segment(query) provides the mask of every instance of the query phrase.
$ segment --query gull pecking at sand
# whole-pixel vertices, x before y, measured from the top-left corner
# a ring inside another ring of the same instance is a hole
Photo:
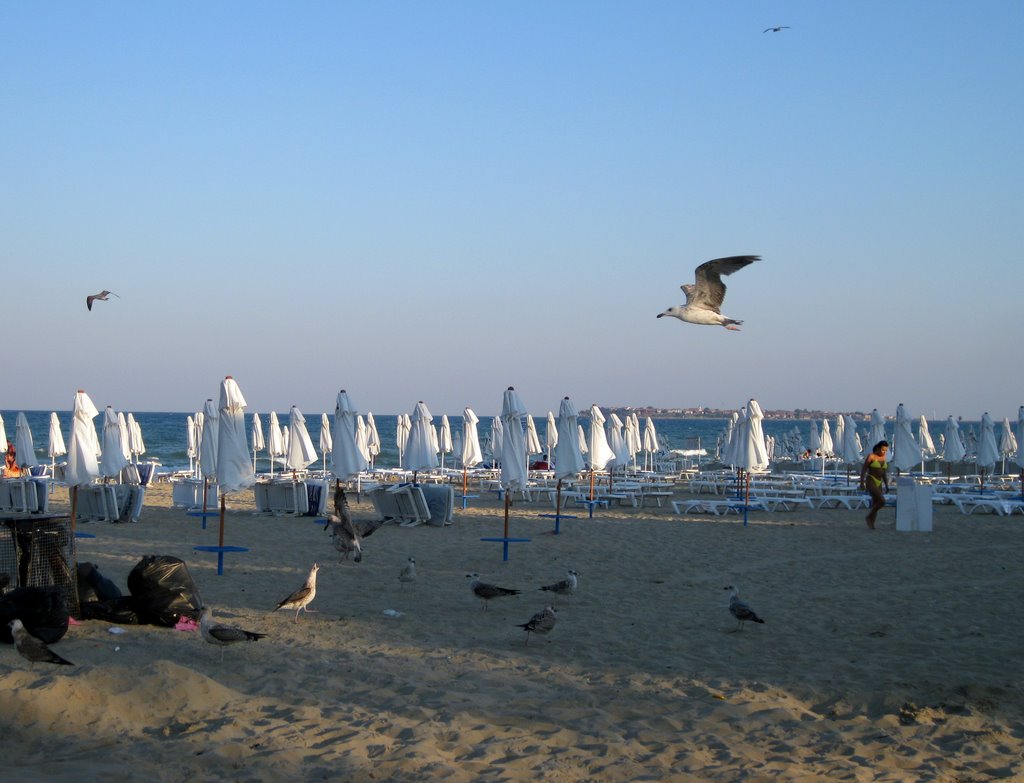
[[[761,624],[766,623],[753,610],[750,606],[739,598],[739,590],[736,586],[729,585],[722,589],[731,591],[729,603],[729,610],[733,617],[737,618],[737,627],[732,632],[742,629],[743,623],[748,622],[753,622]]]
[[[528,644],[531,633],[546,634],[554,628],[556,621],[556,611],[554,607],[549,605],[539,612],[535,613],[526,623],[517,625],[527,631],[526,644]]]
[[[41,662],[62,665],[75,665],[52,651],[45,643],[28,632],[20,619],[14,619],[8,623],[12,633],[16,650],[20,655],[31,663]]]
[[[94,301],[108,301],[110,295],[112,295],[119,298],[119,295],[107,290],[104,290],[97,294],[86,296],[87,308],[90,312]]]
[[[569,595],[575,593],[578,586],[578,572],[571,569],[567,571],[567,578],[552,584],[543,586],[539,590],[553,592],[560,595]]]
[[[312,602],[316,595],[316,579],[319,568],[318,564],[314,563],[303,586],[281,601],[277,606],[274,611],[284,608],[289,609],[295,609],[295,615],[294,622],[297,622],[300,611],[308,611],[308,605]]]
[[[407,563],[399,573],[398,578],[404,588],[405,583],[413,582],[417,576],[415,563],[416,563],[415,558],[410,556]]]
[[[681,288],[686,296],[686,305],[670,307],[656,317],[671,316],[686,322],[701,325],[718,325],[737,332],[742,321],[723,316],[720,311],[726,292],[726,287],[720,278],[724,275],[729,275],[761,258],[749,255],[720,258],[703,263],[695,269],[695,284],[682,284]]]
[[[212,610],[207,607],[203,607],[200,621],[200,631],[203,639],[209,643],[221,646],[221,660],[223,660],[223,648],[236,643],[248,641],[256,641],[266,636],[265,634],[248,631],[232,626],[216,623],[212,617]]]
[[[487,583],[481,581],[478,573],[466,574],[466,578],[471,579],[470,588],[474,595],[482,599],[484,603],[485,610],[489,601],[498,597],[512,596],[520,594],[520,590],[501,587]]]

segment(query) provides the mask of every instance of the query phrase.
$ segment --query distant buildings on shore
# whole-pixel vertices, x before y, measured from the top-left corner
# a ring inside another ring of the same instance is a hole
[[[670,408],[623,406],[609,406],[609,410],[620,415],[636,413],[638,417],[648,416],[662,419],[685,418],[729,418],[736,409],[724,409],[697,407],[676,409]],[[870,421],[870,414],[858,411],[828,411],[797,408],[792,410],[763,410],[765,419],[786,420],[820,420],[826,418],[832,419],[839,415],[847,415],[858,421]]]

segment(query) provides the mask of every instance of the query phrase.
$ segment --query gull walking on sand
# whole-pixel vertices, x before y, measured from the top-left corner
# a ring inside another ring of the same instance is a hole
[[[517,625],[525,630],[527,634],[525,644],[528,644],[531,632],[539,634],[546,634],[554,628],[556,621],[557,613],[554,607],[549,605],[539,612],[535,613],[526,623]]]
[[[8,623],[13,637],[16,650],[20,655],[31,663],[41,662],[62,665],[75,665],[51,650],[45,643],[28,632],[20,619],[14,619]]]
[[[107,290],[104,290],[97,294],[86,296],[87,308],[90,312],[94,301],[108,301],[110,295],[120,298],[119,295]]]
[[[567,571],[567,578],[549,585],[542,586],[539,590],[553,592],[560,595],[569,595],[575,593],[578,586],[578,572],[571,569]]]
[[[224,647],[240,642],[251,641],[256,641],[266,636],[266,634],[253,632],[215,622],[212,617],[212,610],[207,607],[203,607],[200,621],[200,631],[203,639],[210,644],[221,646],[221,660],[223,661]]]
[[[466,578],[471,579],[470,588],[474,595],[483,599],[485,611],[489,601],[498,597],[512,596],[520,594],[521,590],[502,587],[480,581],[478,573],[466,574]]]
[[[695,271],[695,283],[680,285],[686,297],[686,305],[670,307],[656,317],[671,316],[686,322],[701,325],[718,325],[737,332],[742,321],[723,316],[720,311],[726,292],[726,287],[721,278],[724,275],[729,275],[760,259],[759,256],[746,255],[714,259],[698,266]]]
[[[413,582],[416,578],[417,574],[416,573],[415,558],[410,556],[407,563],[399,573],[398,578],[403,587],[406,583]]]
[[[316,611],[314,610],[308,610],[308,605],[312,602],[316,595],[316,579],[319,568],[318,564],[314,563],[303,586],[284,599],[276,606],[274,611],[284,608],[289,609],[295,609],[295,615],[294,622],[297,622],[300,611]]]
[[[749,605],[739,598],[739,589],[731,585],[723,588],[730,591],[729,610],[733,617],[737,618],[737,627],[732,632],[742,629],[743,623],[748,622],[753,622],[761,624],[766,622],[759,617]]]

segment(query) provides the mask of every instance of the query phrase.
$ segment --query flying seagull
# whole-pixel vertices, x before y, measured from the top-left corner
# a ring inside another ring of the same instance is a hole
[[[750,606],[739,598],[739,591],[737,587],[730,585],[723,588],[730,591],[729,611],[738,621],[737,627],[732,632],[742,628],[744,622],[753,622],[761,624],[766,623],[753,610]]]
[[[397,577],[404,587],[404,584],[416,580],[416,575],[415,558],[410,556],[407,563]]]
[[[656,317],[671,316],[690,323],[702,325],[719,325],[736,332],[742,321],[729,318],[722,315],[720,309],[726,293],[726,287],[720,276],[731,274],[760,259],[760,257],[747,255],[721,258],[708,261],[698,266],[695,271],[695,284],[681,284],[681,288],[686,296],[686,304],[682,306],[672,306]]]
[[[771,32],[775,33],[779,32],[784,29],[790,29],[790,26],[774,26],[776,27],[771,27],[764,29],[763,33]]]
[[[310,611],[307,607],[312,602],[316,595],[316,578],[319,568],[318,564],[314,563],[303,586],[281,601],[277,606],[274,611],[276,611],[282,608],[295,609],[295,615],[294,622],[297,622],[300,611]]]
[[[17,652],[30,663],[41,662],[62,665],[74,665],[51,650],[45,643],[28,632],[20,619],[14,619],[7,624],[11,630]]]
[[[479,578],[479,573],[466,574],[466,578],[471,579],[470,588],[474,595],[482,599],[484,603],[485,610],[489,601],[498,597],[511,596],[520,594],[520,590],[506,588],[482,582]]]
[[[119,298],[119,295],[107,290],[104,290],[97,294],[86,296],[87,309],[91,311],[94,300],[107,301],[110,295],[112,295]]]
[[[530,633],[546,634],[554,628],[556,621],[556,611],[554,607],[549,605],[539,612],[535,613],[527,622],[518,626],[524,629],[527,633],[526,644],[528,644]]]
[[[267,635],[265,634],[248,631],[235,627],[216,623],[212,617],[212,610],[204,606],[200,620],[200,631],[203,639],[209,643],[221,646],[221,657],[223,661],[223,647],[243,641],[256,641]]]
[[[548,585],[542,586],[539,590],[553,592],[560,595],[568,595],[574,593],[578,586],[578,572],[571,569],[567,571],[567,577],[561,581]]]

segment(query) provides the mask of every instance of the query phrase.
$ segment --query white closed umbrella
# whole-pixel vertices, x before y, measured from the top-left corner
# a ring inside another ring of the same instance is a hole
[[[254,412],[252,416],[251,431],[253,455],[253,469],[255,474],[257,461],[257,454],[266,448],[266,446],[262,424],[259,414]]]
[[[368,460],[360,449],[357,437],[357,412],[346,390],[340,390],[336,398],[332,443],[332,473],[338,481],[345,481],[358,477],[360,473],[368,468]]]
[[[500,485],[508,492],[514,490],[524,490],[528,482],[526,470],[527,444],[522,421],[528,414],[519,396],[511,386],[504,393],[501,417],[502,431]]]
[[[190,461],[190,472],[193,472],[194,477],[198,477],[198,465],[197,461],[199,454],[200,426],[197,422],[197,418],[201,416],[200,412],[194,416],[190,415],[186,417],[186,453]]]
[[[403,467],[404,456],[407,449],[408,441],[411,432],[412,422],[407,414],[399,414],[396,424],[396,444],[399,454],[399,468]]]
[[[204,479],[214,478],[216,474],[216,462],[219,412],[216,405],[212,399],[208,399],[205,403],[202,418],[202,426],[200,431],[199,458],[200,471]]]
[[[442,415],[440,428],[438,432],[437,447],[437,451],[440,455],[440,463],[442,474],[444,470],[444,454],[452,453],[453,449],[452,435],[450,423],[446,414]]]
[[[6,433],[5,425],[2,416],[0,416],[0,448],[6,449],[9,442]]]
[[[381,442],[372,412],[368,412],[366,417],[367,435],[367,442],[368,460],[372,469],[376,457],[381,451]]]
[[[491,423],[491,428],[489,446],[492,458],[492,464],[496,467],[501,463],[504,433],[503,424],[500,417],[493,417]]]
[[[145,453],[146,449],[142,433],[141,427],[132,413],[129,413],[127,417],[128,438],[129,454],[138,462],[139,457]]]
[[[333,452],[333,440],[330,421],[326,413],[321,413],[321,426],[319,436],[319,446],[323,461],[323,470],[326,478],[327,466],[327,458],[328,454]]]
[[[735,433],[736,447],[733,453],[734,467],[744,470],[746,474],[746,495],[744,505],[744,526],[748,522],[749,488],[749,475],[751,471],[762,470],[768,467],[769,463],[767,447],[765,443],[762,424],[763,414],[756,400],[751,398],[746,406],[744,415],[739,418]]]
[[[822,441],[817,428],[815,421],[811,420],[809,424],[808,448],[812,455],[812,456],[816,455],[820,452],[823,456],[822,445]]]
[[[856,423],[851,416],[846,416],[842,418],[843,424],[842,438],[839,442],[839,454],[844,463],[851,464],[859,463],[861,458],[861,448],[857,432]]]
[[[986,471],[990,472],[999,458],[999,452],[994,431],[994,423],[990,415],[985,411],[981,421],[981,433],[978,444],[976,460],[976,464],[981,474],[981,485],[984,489],[984,475]]]
[[[292,471],[303,470],[310,464],[316,460],[318,456],[308,432],[304,416],[294,404],[289,411],[288,443],[286,449],[286,467]]]
[[[871,414],[869,435],[865,447],[865,452],[871,451],[876,444],[887,439],[885,428],[885,419],[876,407]],[[867,453],[861,455],[866,457]]]
[[[89,396],[82,390],[78,390],[74,401],[70,435],[68,446],[68,457],[65,478],[67,486],[72,489],[71,510],[71,526],[74,531],[77,506],[78,487],[90,485],[99,475],[99,466],[97,460],[98,440],[93,420],[99,413]]]
[[[122,411],[117,411],[117,421],[121,436],[121,443],[122,453],[127,463],[131,462],[130,437],[130,431],[127,422],[127,420]]]
[[[944,431],[943,444],[943,460],[949,463],[959,462],[963,461],[966,456],[966,448],[963,442],[958,423],[951,414],[947,419]]]
[[[16,464],[23,469],[30,469],[39,464],[36,458],[33,439],[27,418],[23,411],[16,416],[15,434]]]
[[[897,407],[894,434],[894,439],[891,462],[899,470],[911,471],[921,460],[921,453],[920,446],[913,435],[911,427],[911,417],[901,402]]]
[[[1017,443],[1011,426],[1008,417],[1004,417],[1002,423],[999,441],[999,452],[1002,459],[1002,473],[1006,472],[1005,464],[1007,459],[1011,459],[1015,456],[1017,449]]]
[[[823,457],[827,458],[833,455],[834,451],[834,444],[829,423],[827,419],[823,419],[822,424],[820,438],[821,444],[820,446]]]
[[[1024,406],[1020,406],[1018,413],[1016,439],[1018,444],[1015,459],[1016,464],[1024,470]],[[1022,472],[1022,495],[1024,495],[1024,472]]]
[[[437,452],[432,435],[432,415],[423,401],[418,401],[409,420],[408,437],[405,446],[405,457],[407,469],[413,471],[413,483],[416,483],[417,473],[421,471],[430,471],[438,466]]]
[[[605,427],[608,444],[614,456],[608,463],[609,469],[620,468],[625,469],[628,464],[629,456],[625,440],[623,436],[623,423],[616,413],[610,413]]]
[[[463,491],[462,496],[463,508],[465,510],[468,496],[468,470],[483,461],[483,456],[479,440],[478,429],[479,418],[471,408],[465,406],[463,416],[463,425],[460,458],[463,469]]]
[[[645,417],[643,435],[643,449],[650,460],[650,465],[649,469],[654,470],[654,456],[659,450],[659,445],[656,428],[651,417]],[[645,467],[648,465],[645,459]]]
[[[922,473],[923,471],[923,460],[933,458],[937,452],[933,439],[931,435],[928,423],[924,415],[922,415],[919,420],[918,440],[921,448],[922,458]]]
[[[546,460],[550,469],[552,467],[554,459],[554,451],[558,442],[558,434],[557,423],[554,415],[552,411],[548,411],[546,419],[545,440]]]
[[[640,452],[642,448],[642,438],[637,413],[633,412],[628,415],[624,429],[624,439],[626,444],[627,452],[635,470],[636,468],[636,454]]]
[[[542,449],[540,442],[539,436],[534,419],[531,414],[526,414],[526,425],[525,438],[526,452],[528,456],[541,453]]]
[[[371,457],[369,450],[369,430],[364,419],[361,415],[356,415],[356,442],[357,448],[362,458],[369,467]]]
[[[568,396],[561,401],[557,422],[558,437],[554,455],[555,475],[559,482],[565,479],[573,479],[586,469],[586,461],[580,446],[578,416],[578,411]]]
[[[577,438],[578,446],[582,454],[587,455],[589,449],[587,437],[582,424],[577,424]]]
[[[124,453],[125,449],[122,441],[123,433],[116,413],[111,406],[105,407],[102,442],[102,454],[100,462],[100,474],[106,478],[114,478],[128,465],[128,461]]]
[[[595,404],[590,407],[590,417],[591,423],[588,441],[588,458],[592,472],[603,469],[615,456],[609,444],[605,430],[605,424],[606,420],[599,407]]]
[[[226,376],[221,385],[217,422],[217,451],[215,471],[221,493],[235,492],[251,487],[256,481],[254,472],[250,464],[244,417],[246,402],[238,385],[231,376]]]
[[[55,473],[55,459],[68,453],[63,436],[61,431],[59,419],[56,412],[51,412],[49,423],[48,448],[48,454],[51,459],[51,478]]]
[[[276,411],[271,411],[268,422],[267,443],[268,456],[270,460],[270,474],[272,479],[274,472],[274,464],[277,459],[285,456],[286,452],[286,445],[284,439],[284,435]]]

